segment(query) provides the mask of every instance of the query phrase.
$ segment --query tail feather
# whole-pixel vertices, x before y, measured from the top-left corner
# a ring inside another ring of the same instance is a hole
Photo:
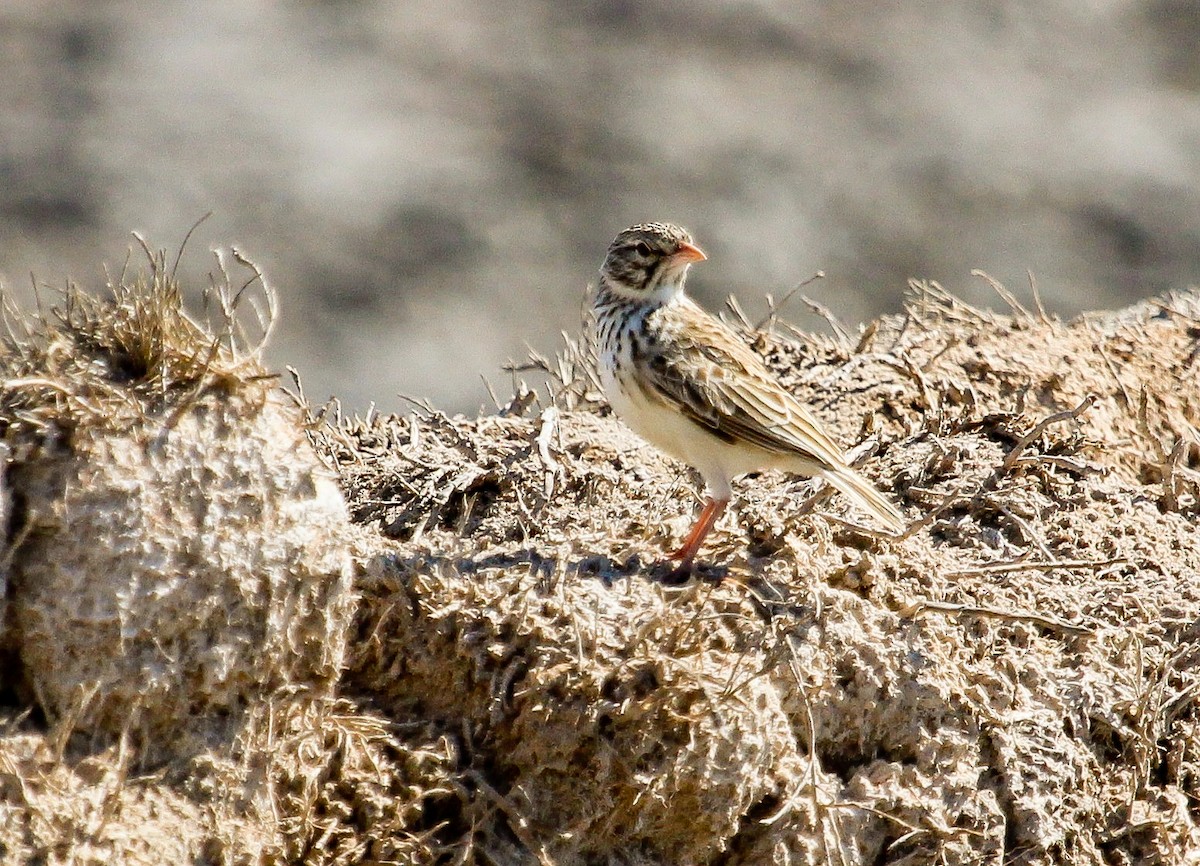
[[[855,504],[858,508],[873,515],[890,530],[898,533],[904,529],[906,522],[900,511],[889,501],[865,478],[850,467],[839,467],[822,473],[823,478]]]

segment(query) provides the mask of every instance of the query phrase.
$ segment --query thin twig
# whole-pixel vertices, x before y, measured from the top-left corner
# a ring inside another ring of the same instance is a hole
[[[952,506],[964,501],[970,501],[983,492],[986,482],[977,487],[974,493],[968,494],[962,489],[957,488],[948,492],[938,504],[924,515],[916,520],[908,524],[903,533],[899,536],[900,540],[907,539],[938,520],[942,514]]]
[[[739,321],[743,330],[752,333],[755,329],[751,325],[745,312],[741,306],[735,295],[731,294],[726,297],[726,306],[729,310]]]
[[[801,300],[808,307],[810,311],[826,320],[844,351],[848,353],[852,350],[853,343],[848,330],[829,308],[807,295],[801,295]]]
[[[1070,623],[1051,616],[1025,612],[1013,612],[979,606],[941,602],[930,600],[920,600],[898,612],[902,617],[914,618],[927,611],[960,614],[966,614],[1017,622],[1028,622],[1048,629],[1081,636],[1095,636],[1094,629]]]
[[[987,282],[990,286],[1015,312],[1028,321],[1033,322],[1033,317],[1030,313],[1020,302],[1013,293],[1009,292],[1001,283],[983,271],[977,269],[970,272],[972,276],[980,278]]]
[[[1172,511],[1179,511],[1177,487],[1181,486],[1176,479],[1178,475],[1185,475],[1191,471],[1183,464],[1183,460],[1193,444],[1191,440],[1185,436],[1177,440],[1169,455],[1165,460],[1160,471],[1162,475],[1162,483],[1167,510]]]
[[[553,495],[556,477],[562,471],[561,466],[551,452],[551,439],[556,429],[559,413],[556,407],[550,406],[543,411],[541,417],[542,422],[540,430],[536,438],[538,453],[545,469],[544,484],[544,496],[549,501]]]
[[[488,801],[504,815],[512,832],[531,855],[535,856],[543,866],[550,866],[553,862],[540,844],[534,839],[527,822],[515,805],[489,783],[478,770],[466,770],[465,776],[471,780]]]
[[[213,215],[213,211],[208,211],[195,222],[188,230],[180,246],[170,272],[170,278],[173,282],[176,278],[177,270],[183,254],[192,235],[199,226]]]
[[[1200,326],[1200,319],[1176,309],[1169,305],[1155,299],[1150,299],[1149,304],[1172,316],[1178,317],[1191,324]]]
[[[1127,407],[1132,407],[1134,403],[1103,343],[1103,336],[1089,319],[1086,326],[1093,337],[1093,345],[1104,363],[1107,370],[1119,389]]]
[[[1016,524],[1029,543],[1035,545],[1048,560],[1053,560],[1053,554],[1025,520],[1004,505],[997,503],[999,511]],[[1029,556],[1033,552],[1029,550],[1023,556]]]
[[[1104,470],[1075,459],[1060,455],[1037,455],[1033,456],[1022,456],[1015,461],[1015,465],[1024,465],[1047,464],[1061,468],[1081,476],[1090,474],[1095,475],[1103,474]]]
[[[792,287],[777,304],[769,294],[767,300],[769,309],[767,314],[756,324],[752,330],[755,334],[761,332],[768,323],[773,323],[778,316],[780,309],[801,289],[825,276],[824,271],[817,271],[811,276]],[[805,298],[806,302],[814,312],[818,312],[826,318],[845,343],[849,343],[844,330],[830,312],[820,305]]]
[[[874,319],[863,328],[854,350],[855,355],[862,354],[868,352],[873,344],[879,328],[879,319]]]
[[[1000,563],[993,563],[963,570],[945,573],[944,577],[952,579],[966,577],[1017,572],[1029,570],[1046,572],[1059,569],[1072,570],[1094,570],[1118,564],[1127,564],[1128,560],[1124,556],[1103,560],[1058,560],[1046,562],[1031,562],[1024,560]]]
[[[883,363],[908,376],[915,381],[927,411],[935,414],[940,408],[940,401],[936,398],[935,393],[929,386],[921,370],[915,366],[907,356],[882,357]]]
[[[486,375],[481,372],[479,375],[494,405],[497,412],[501,412],[502,406],[490,382],[487,378]]]
[[[1074,408],[1053,414],[1043,419],[1028,433],[1020,439],[1005,458],[1001,466],[1001,472],[1006,472],[1013,467],[1025,449],[1034,441],[1042,435],[1049,426],[1078,417],[1092,406],[1097,399],[1095,395],[1089,394]]]
[[[1054,326],[1054,320],[1049,317],[1041,299],[1036,280],[1032,270],[1028,270],[1027,274],[1033,300],[1042,324],[1050,326]]]
[[[832,514],[824,513],[820,515],[826,521],[858,534],[889,541],[899,541],[910,537],[913,533],[911,525],[905,527],[903,531],[899,533],[891,531],[871,528]]]

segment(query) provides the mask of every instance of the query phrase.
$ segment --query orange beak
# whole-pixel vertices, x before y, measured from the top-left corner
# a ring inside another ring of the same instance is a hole
[[[697,262],[706,260],[707,256],[702,250],[693,244],[686,242],[680,242],[678,250],[670,258],[677,259],[687,262]]]

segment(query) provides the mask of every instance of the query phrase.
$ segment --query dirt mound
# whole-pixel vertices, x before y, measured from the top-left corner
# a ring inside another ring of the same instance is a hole
[[[170,739],[169,756],[184,751],[176,740],[194,728],[205,738],[267,690],[294,682],[333,683],[343,664],[346,628],[352,614],[351,561],[345,539],[329,528],[345,521],[345,506],[333,480],[312,454],[296,411],[271,385],[253,353],[240,358],[220,336],[208,333],[185,317],[160,267],[149,286],[118,287],[108,306],[78,294],[69,296],[61,321],[15,349],[5,391],[11,448],[21,454],[7,475],[20,511],[19,535],[9,571],[8,638],[20,656],[20,688],[53,719],[72,714],[79,728],[113,735],[135,729],[148,749]]]
[[[974,310],[931,284],[914,285],[906,314],[826,337],[744,326],[745,337],[846,444],[858,442],[858,466],[903,508],[912,525],[902,538],[860,527],[840,497],[809,482],[769,473],[748,478],[712,537],[695,580],[679,583],[665,554],[686,529],[696,504],[691,477],[612,420],[589,377],[585,347],[529,365],[546,380],[495,415],[468,420],[418,406],[408,417],[302,419],[225,348],[189,378],[143,377],[81,390],[46,359],[91,357],[81,348],[106,312],[9,339],[4,408],[11,500],[4,644],[18,675],[6,677],[10,724],[0,737],[0,859],[97,862],[514,863],[1186,863],[1200,852],[1200,294],[1185,294],[1065,323],[1011,301],[1009,315]],[[304,433],[340,480],[345,507],[314,463]],[[26,351],[52,334],[69,335],[71,352]],[[114,304],[164,296],[158,280]],[[351,598],[346,562],[358,563]],[[146,842],[172,832],[172,848]]]

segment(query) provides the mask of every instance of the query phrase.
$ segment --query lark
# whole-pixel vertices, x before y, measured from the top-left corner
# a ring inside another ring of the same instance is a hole
[[[874,486],[848,464],[843,452],[804,405],[779,383],[764,363],[731,328],[699,307],[683,290],[690,265],[708,258],[683,228],[665,223],[644,223],[621,232],[609,246],[592,307],[600,379],[613,410],[631,429],[657,448],[697,469],[708,486],[702,513],[679,550],[671,555],[688,571],[705,538],[731,501],[733,480],[749,472],[773,468],[804,477],[819,476],[893,532],[905,526],[903,516]]]

